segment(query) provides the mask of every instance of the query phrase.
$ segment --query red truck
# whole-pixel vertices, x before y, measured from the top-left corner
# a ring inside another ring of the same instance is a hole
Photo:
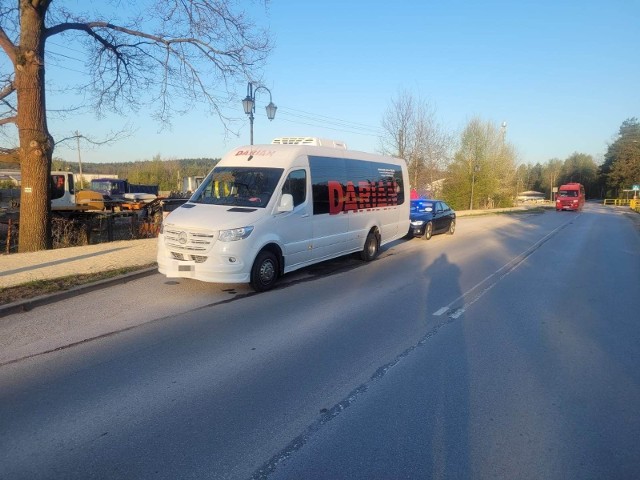
[[[585,201],[585,191],[583,186],[579,183],[568,183],[559,187],[556,199],[556,211],[565,210],[573,210],[577,211],[583,208]]]

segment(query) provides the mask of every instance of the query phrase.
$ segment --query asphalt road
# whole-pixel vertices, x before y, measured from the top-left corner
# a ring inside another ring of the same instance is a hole
[[[564,212],[461,218],[455,235],[395,242],[374,262],[366,264],[347,257],[286,277],[280,289],[254,296],[246,286],[223,286],[171,280],[155,275],[20,314],[25,321],[48,315],[41,328],[61,336],[73,334],[51,324],[76,321],[85,342],[0,366],[0,478],[127,478],[300,479],[495,478],[544,479],[637,478],[640,474],[640,314],[640,235],[637,225],[619,211],[589,204],[583,213]],[[109,334],[101,323],[117,321],[119,333]]]

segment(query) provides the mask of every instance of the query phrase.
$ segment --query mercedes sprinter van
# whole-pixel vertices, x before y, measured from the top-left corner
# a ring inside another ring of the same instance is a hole
[[[189,200],[166,217],[159,234],[157,260],[159,271],[171,278],[179,277],[219,283],[249,283],[256,292],[271,289],[279,276],[315,263],[356,252],[366,261],[374,260],[381,246],[404,236],[409,228],[409,185],[405,160],[348,150],[342,142],[305,137],[282,137],[274,140],[272,144],[239,147],[226,154],[212,170]]]

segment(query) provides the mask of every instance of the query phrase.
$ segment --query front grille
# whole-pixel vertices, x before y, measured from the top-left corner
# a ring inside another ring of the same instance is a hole
[[[208,252],[216,240],[216,236],[215,232],[211,232],[188,230],[166,226],[164,229],[164,241],[167,248],[173,251],[198,254]],[[174,258],[179,259],[175,257],[174,252]]]
[[[208,256],[198,255],[187,255],[177,252],[174,251],[170,252],[173,259],[180,261],[186,261],[190,260],[195,262],[196,263],[203,263],[207,260]]]

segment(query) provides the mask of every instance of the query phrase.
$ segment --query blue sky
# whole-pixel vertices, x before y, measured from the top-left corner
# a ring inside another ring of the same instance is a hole
[[[276,45],[263,72],[264,85],[270,89],[279,112],[271,123],[263,110],[269,100],[267,92],[258,91],[254,129],[255,143],[268,143],[276,136],[314,136],[344,140],[352,150],[378,151],[381,121],[393,98],[403,91],[436,107],[436,117],[446,131],[459,132],[474,115],[499,125],[507,121],[507,139],[515,146],[521,163],[544,162],[554,157],[564,159],[574,152],[591,154],[599,162],[622,122],[629,117],[640,117],[640,0],[574,1],[482,1],[350,0],[293,1],[271,0],[265,13],[259,2],[240,1],[257,23],[269,27]],[[224,108],[225,114],[238,118],[239,137],[226,137],[217,117],[213,117],[204,109],[173,118],[172,130],[162,130],[146,110],[125,116],[68,115],[64,120],[49,120],[52,133],[60,138],[76,130],[98,138],[129,123],[136,129],[132,136],[113,145],[96,148],[81,147],[83,162],[145,160],[159,154],[163,158],[216,157],[249,141],[249,127],[240,102],[246,94],[246,82],[237,84],[237,100]],[[72,58],[49,68],[47,75],[58,84],[82,70],[75,47],[62,44],[54,37],[47,49]],[[78,160],[74,144],[58,147],[54,155],[72,161]],[[48,97],[50,107],[62,106],[67,99],[58,93]]]

